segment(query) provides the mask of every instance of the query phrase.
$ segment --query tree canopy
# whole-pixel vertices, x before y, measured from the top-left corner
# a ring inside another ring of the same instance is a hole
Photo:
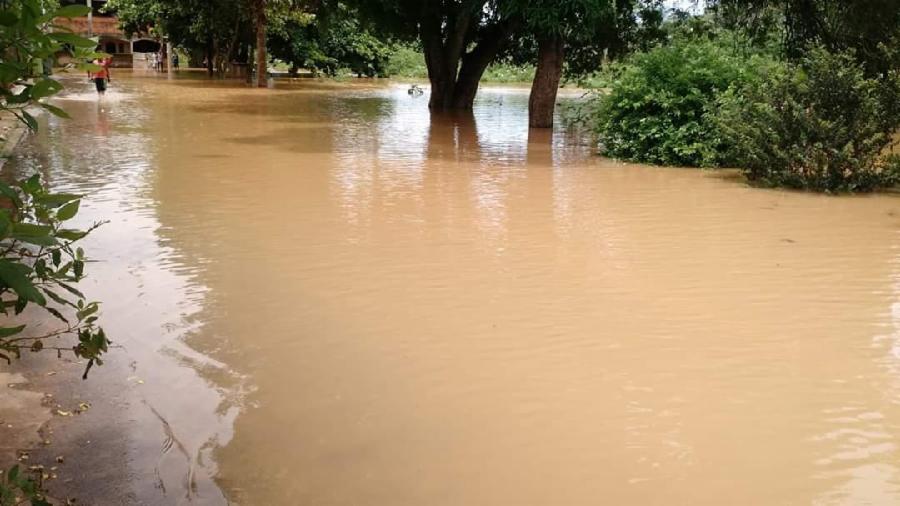
[[[294,12],[282,17],[270,26],[268,42],[272,56],[290,65],[293,70],[301,68],[334,76],[342,69],[348,69],[360,76],[383,76],[393,48],[390,42],[378,36],[361,23],[356,11],[342,3],[336,3],[331,11],[314,13]]]
[[[812,46],[821,46],[831,51],[852,50],[870,73],[882,73],[900,66],[900,51],[896,50],[900,42],[900,3],[896,0],[721,0],[715,5],[733,26],[780,24],[785,52],[792,60],[804,55]]]
[[[381,33],[402,40],[419,40],[422,46],[432,88],[430,107],[435,110],[452,109],[471,109],[479,82],[486,69],[521,25],[521,21],[501,8],[501,0],[458,0],[436,1],[406,0],[354,0],[354,5],[364,20],[379,28]]]

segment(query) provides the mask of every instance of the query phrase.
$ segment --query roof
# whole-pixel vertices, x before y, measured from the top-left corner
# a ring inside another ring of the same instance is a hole
[[[98,36],[106,36],[122,38],[127,38],[119,25],[118,18],[114,16],[93,16],[92,24],[93,26],[93,35]],[[88,34],[88,21],[87,17],[79,17],[70,19],[62,18],[57,18],[54,22],[58,25],[68,28],[75,33],[83,35]]]

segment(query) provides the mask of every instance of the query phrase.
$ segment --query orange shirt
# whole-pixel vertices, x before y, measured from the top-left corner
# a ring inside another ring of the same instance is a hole
[[[108,59],[101,60],[97,59],[99,60],[94,60],[93,64],[98,65],[102,68],[91,74],[92,78],[98,78],[109,79],[109,72],[108,67],[110,63]]]

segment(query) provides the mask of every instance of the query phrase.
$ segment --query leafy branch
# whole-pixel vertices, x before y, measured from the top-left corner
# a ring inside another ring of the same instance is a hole
[[[56,350],[59,355],[66,351],[87,360],[83,378],[94,365],[102,365],[101,355],[108,350],[109,342],[103,329],[97,326],[99,303],[90,301],[74,286],[84,278],[85,252],[76,245],[103,223],[96,223],[83,230],[66,226],[80,211],[81,195],[49,192],[37,174],[27,179],[10,184],[0,182],[0,313],[8,318],[0,326],[0,358],[9,363],[26,351]],[[68,68],[90,69],[88,61],[95,57],[96,40],[81,37],[58,25],[55,20],[86,15],[90,8],[80,5],[71,5],[59,8],[58,3],[47,0],[0,0],[0,46],[5,48],[0,54],[0,114],[12,114],[30,130],[37,130],[39,124],[31,112],[37,106],[59,117],[68,117],[65,111],[45,101],[62,89],[62,84],[43,72],[45,61],[52,61],[60,52],[69,52],[75,63]],[[39,308],[63,324],[59,328],[43,333],[31,333],[31,324],[15,320],[31,305]],[[50,341],[73,335],[75,341],[70,347]]]

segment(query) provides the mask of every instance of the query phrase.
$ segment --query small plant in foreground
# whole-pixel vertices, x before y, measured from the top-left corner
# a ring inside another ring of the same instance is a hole
[[[86,231],[63,226],[75,217],[80,207],[80,195],[49,192],[36,175],[12,184],[0,182],[0,314],[5,315],[0,327],[0,359],[10,362],[24,351],[56,350],[59,354],[71,350],[76,356],[87,360],[84,377],[93,366],[102,364],[101,355],[107,351],[109,343],[103,330],[96,326],[98,303],[89,302],[74,285],[84,277],[85,254],[74,245],[100,224],[95,224]],[[85,62],[99,55],[94,50],[98,41],[78,36],[56,25],[54,19],[84,16],[91,8],[81,5],[72,5],[59,8],[46,0],[11,0],[0,2],[0,46],[8,49],[0,53],[0,114],[12,114],[34,132],[39,124],[29,110],[38,107],[58,116],[67,117],[64,111],[46,102],[47,98],[59,92],[63,87],[58,81],[43,73],[43,62],[67,50],[77,62]],[[29,332],[31,324],[18,321],[14,318],[30,306],[38,307],[64,324],[59,328],[45,332]],[[61,345],[52,340],[66,335],[75,336],[76,342],[70,346]],[[83,63],[76,67],[82,70],[96,68]]]
[[[29,305],[36,305],[63,323],[63,327],[43,333],[25,333],[28,324],[0,325],[0,358],[9,362],[13,356],[20,357],[22,351],[39,351],[51,348],[59,353],[70,350],[77,356],[87,360],[85,376],[94,364],[102,365],[101,355],[108,350],[108,341],[102,328],[96,326],[99,303],[86,301],[85,296],[73,285],[83,278],[86,259],[83,250],[74,245],[101,224],[97,222],[87,230],[65,228],[64,223],[76,217],[80,204],[80,195],[48,192],[36,175],[13,186],[0,182],[0,193],[5,205],[0,208],[0,315],[20,315]],[[71,347],[58,346],[49,341],[64,335],[77,335],[77,342]]]
[[[51,503],[47,501],[43,494],[43,487],[41,477],[37,472],[37,479],[23,475],[18,464],[4,473],[0,470],[0,506],[16,506],[23,504],[27,501],[31,506],[51,506]]]
[[[80,195],[50,192],[35,175],[27,179],[9,184],[0,181],[0,314],[4,315],[0,328],[0,358],[8,363],[25,351],[56,350],[59,355],[68,350],[88,361],[83,375],[85,379],[92,366],[103,364],[100,357],[108,350],[109,342],[102,328],[97,325],[98,303],[89,302],[73,284],[84,278],[85,254],[74,245],[100,224],[95,224],[85,231],[64,226],[77,215],[80,205]],[[91,11],[86,5],[71,5],[60,8],[57,0],[0,0],[0,116],[13,115],[30,130],[37,130],[38,123],[32,112],[39,107],[59,117],[67,117],[66,112],[45,101],[62,89],[63,85],[44,72],[46,62],[66,51],[80,64],[72,65],[79,70],[97,70],[96,66],[85,63],[99,56],[95,51],[97,40],[80,37],[55,24],[56,19],[82,16]],[[0,475],[0,506],[8,506],[29,503],[34,506],[50,505],[43,495],[42,473],[35,479],[25,476],[17,466]],[[48,315],[63,322],[56,330],[32,332],[32,314],[27,323],[15,320],[28,307],[40,308]],[[56,341],[67,336],[75,337],[75,344],[65,345]]]

